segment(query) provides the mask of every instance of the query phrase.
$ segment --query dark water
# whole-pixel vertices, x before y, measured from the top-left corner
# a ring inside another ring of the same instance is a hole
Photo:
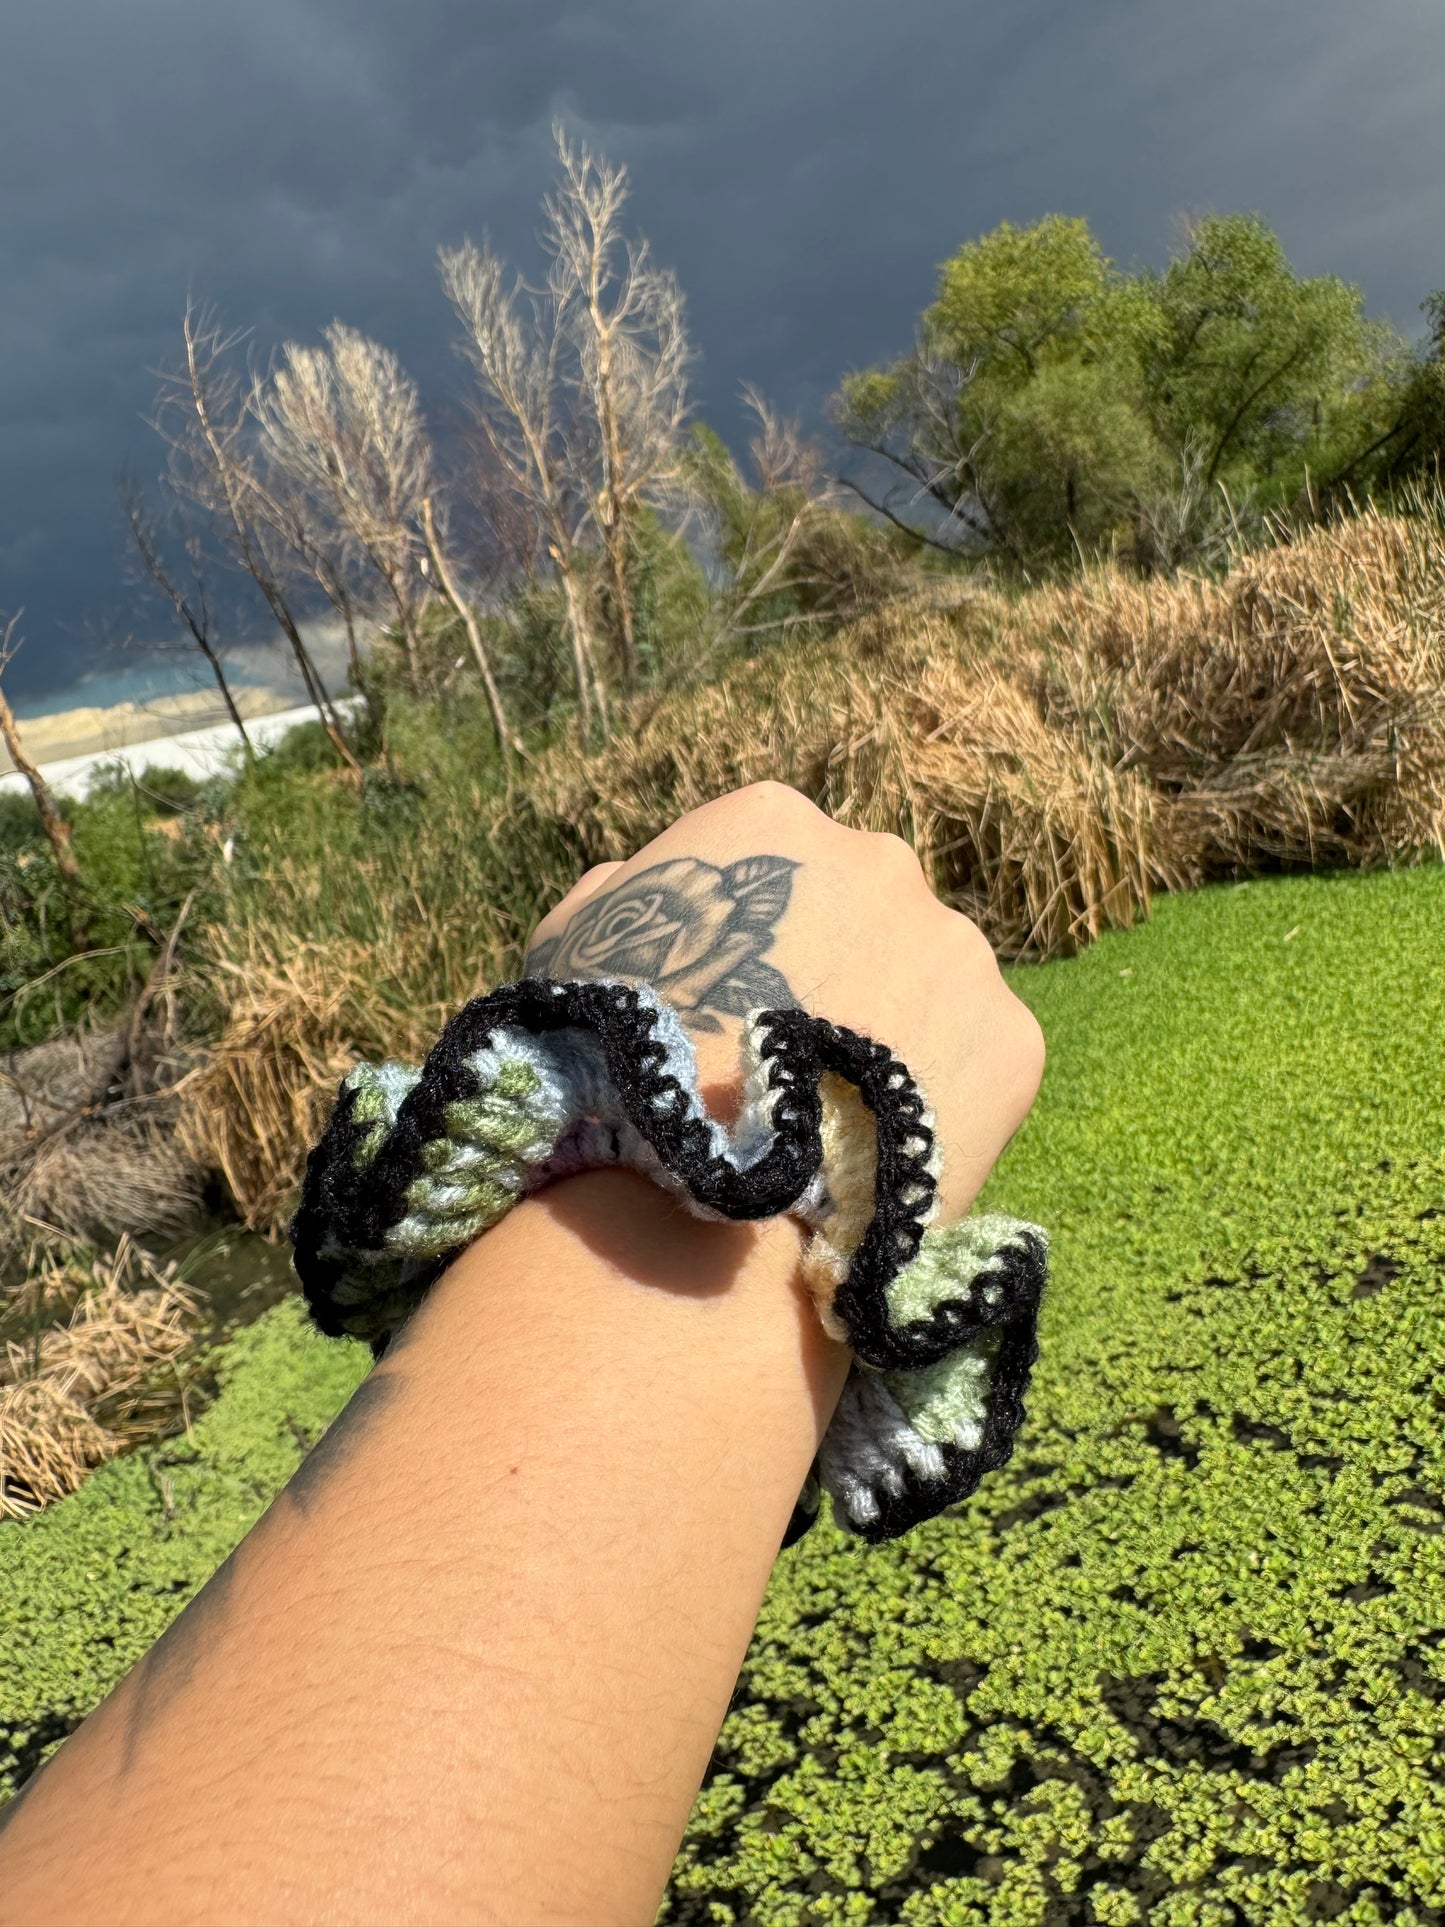
[[[163,1261],[175,1261],[180,1276],[200,1295],[206,1321],[202,1334],[203,1342],[219,1342],[298,1288],[287,1243],[271,1244],[259,1235],[233,1225],[218,1225],[169,1247],[159,1254]]]

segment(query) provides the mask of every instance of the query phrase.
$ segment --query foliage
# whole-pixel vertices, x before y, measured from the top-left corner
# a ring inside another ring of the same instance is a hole
[[[1365,319],[1361,291],[1332,276],[1302,277],[1291,266],[1277,237],[1258,216],[1209,216],[1188,227],[1181,251],[1164,272],[1122,272],[1106,258],[1085,222],[1054,215],[1024,230],[1007,223],[963,247],[945,263],[915,351],[890,366],[851,376],[838,396],[838,418],[849,439],[909,478],[911,501],[889,511],[926,529],[917,505],[931,508],[940,538],[973,552],[991,550],[1029,576],[1114,551],[1147,569],[1220,556],[1225,535],[1346,483],[1369,487],[1383,449],[1404,446],[1397,429],[1418,378],[1416,360],[1393,330]]]
[[[178,770],[155,769],[138,779],[119,766],[99,773],[85,799],[61,805],[72,827],[72,847],[81,873],[78,890],[61,878],[29,798],[6,798],[0,817],[0,1051],[23,1048],[81,1022],[111,1022],[133,994],[186,895],[209,874],[210,858],[201,828],[214,797]],[[196,835],[178,834],[183,820],[195,825]]]
[[[1445,1909],[1445,1672],[1438,1651],[1445,1608],[1445,1472],[1434,1419],[1445,1349],[1434,1307],[1445,1250],[1439,1056],[1419,1047],[1445,1023],[1445,984],[1436,966],[1445,873],[1434,867],[1381,875],[1272,880],[1166,900],[1147,926],[1107,937],[1078,959],[1014,972],[1051,1043],[1044,1093],[983,1201],[1049,1222],[1056,1254],[1028,1423],[1016,1460],[963,1507],[894,1545],[869,1550],[822,1526],[780,1561],[664,1906],[664,1921],[1042,1927],[1077,1921],[1287,1927],[1309,1918],[1436,1923]],[[0,1526],[0,1723],[17,1778],[107,1690],[233,1545],[361,1375],[365,1357],[311,1337],[291,1301],[232,1343],[223,1394],[192,1437],[113,1463],[36,1522]]]
[[[2,791],[0,795],[0,850],[9,855],[29,846],[38,846],[41,836],[39,817],[33,800],[28,794],[15,791]]]
[[[780,420],[755,391],[745,393],[759,423],[749,448],[751,474],[747,474],[712,428],[695,423],[684,472],[716,580],[707,644],[714,657],[729,647],[753,652],[768,643],[814,637],[899,593],[918,546],[841,508],[838,488],[826,480],[820,451],[803,439],[795,424]]]
[[[1433,478],[1438,486],[1445,458],[1445,290],[1436,290],[1421,304],[1429,322],[1425,347],[1413,357],[1406,373],[1396,418],[1376,448],[1369,449],[1344,479],[1351,484],[1359,473],[1363,480],[1397,490],[1404,483],[1406,492],[1423,477]]]
[[[1390,330],[1364,321],[1362,292],[1332,276],[1301,277],[1290,267],[1278,238],[1256,217],[1229,216],[1204,219],[1190,231],[1188,247],[1158,279],[1143,283],[1154,302],[1141,318],[1140,351],[1148,416],[1176,461],[1191,446],[1199,448],[1205,487],[1224,482],[1236,496],[1260,489],[1271,502],[1288,501],[1302,488],[1307,468],[1325,484],[1376,429],[1376,387],[1386,389],[1400,345]]]
[[[636,675],[644,687],[667,685],[706,659],[712,626],[712,590],[702,567],[681,533],[645,505],[633,516],[624,571]],[[546,576],[519,577],[506,594],[501,613],[483,618],[508,710],[536,742],[544,743],[565,734],[576,712],[575,677],[566,597],[560,584]],[[594,561],[583,552],[574,557],[577,589],[605,634],[617,623],[614,590]]]

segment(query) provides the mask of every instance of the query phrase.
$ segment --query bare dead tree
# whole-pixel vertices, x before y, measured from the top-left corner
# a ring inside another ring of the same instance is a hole
[[[267,525],[279,541],[295,575],[310,586],[319,589],[341,623],[346,639],[350,679],[365,704],[389,767],[384,711],[364,664],[358,626],[376,626],[372,598],[362,589],[352,548],[325,505],[308,488],[272,461],[261,470],[265,486],[259,500]]]
[[[72,846],[71,827],[59,811],[52,792],[41,771],[25,752],[15,717],[0,681],[0,729],[13,765],[24,777],[34,798],[42,829],[51,847],[58,870],[67,883],[74,885],[79,883],[79,871]],[[16,611],[0,630],[0,678],[22,645],[16,633],[22,611]]]
[[[642,506],[674,498],[682,485],[681,436],[689,411],[687,374],[694,357],[686,334],[682,293],[675,276],[653,263],[646,239],[625,240],[619,224],[629,191],[627,172],[571,142],[560,124],[554,130],[562,173],[558,189],[544,201],[544,242],[552,258],[548,281],[551,302],[574,346],[575,358],[566,370],[583,417],[592,425],[597,471],[577,493],[589,503],[604,554],[621,682],[626,691],[636,686],[638,667],[631,577],[636,525]]]
[[[393,353],[338,321],[324,330],[324,347],[287,344],[269,376],[254,379],[250,400],[266,459],[327,514],[344,547],[366,563],[384,586],[405,650],[412,691],[418,690],[419,615],[425,592],[417,569],[420,504],[433,486],[431,448],[415,387]]]
[[[206,663],[241,742],[248,765],[254,765],[254,750],[212,638],[210,602],[201,561],[200,544],[193,530],[186,531],[185,542],[191,577],[190,588],[184,588],[164,557],[158,532],[146,512],[136,484],[127,477],[120,485],[121,504],[143,570],[180,619]]]
[[[242,337],[224,334],[213,314],[188,303],[183,320],[183,365],[177,373],[164,375],[152,422],[172,452],[167,475],[173,489],[227,532],[234,562],[251,577],[290,648],[308,695],[339,758],[353,774],[360,775],[360,765],[343,732],[337,713],[307,648],[284,586],[285,565],[272,546],[284,521],[284,510],[266,490],[246,440],[250,424],[248,397],[227,357]]]
[[[576,484],[580,464],[573,435],[561,409],[560,365],[566,346],[563,315],[554,303],[532,292],[520,279],[509,283],[501,262],[489,246],[468,242],[440,253],[441,282],[463,328],[462,350],[479,379],[479,425],[496,464],[532,518],[563,590],[583,741],[590,740],[597,724],[607,734],[607,695],[599,673],[590,616],[588,575],[583,539],[587,510]]]
[[[465,503],[471,514],[466,547],[469,573],[482,595],[503,599],[507,588],[521,579],[534,580],[547,557],[537,520],[500,465],[485,429],[474,409],[463,415],[454,435],[454,460],[450,473],[455,498]]]
[[[606,730],[607,700],[590,598],[591,556],[600,554],[617,676],[624,692],[635,686],[638,670],[633,575],[638,521],[646,506],[672,507],[683,487],[682,430],[688,414],[687,375],[692,360],[681,293],[674,276],[653,263],[646,241],[626,239],[620,223],[628,192],[627,174],[572,142],[560,126],[555,131],[562,173],[544,206],[543,244],[550,258],[546,285],[538,290],[508,277],[489,245],[464,244],[441,254],[442,281],[463,328],[463,349],[479,377],[482,423],[497,463],[535,521],[562,588],[584,735],[590,734],[594,712]]]
[[[514,754],[525,757],[526,751],[521,741],[510,729],[500,691],[472,603],[461,590],[438,529],[431,496],[423,496],[419,512],[427,553],[441,592],[461,621],[484,687],[500,752],[505,763]]]

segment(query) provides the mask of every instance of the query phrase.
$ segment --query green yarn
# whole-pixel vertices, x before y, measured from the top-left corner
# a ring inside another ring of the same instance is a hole
[[[561,1120],[555,1096],[549,1092],[535,1066],[498,1045],[495,1071],[477,1096],[452,1102],[444,1113],[446,1134],[421,1147],[422,1172],[407,1188],[408,1214],[387,1232],[388,1250],[416,1259],[438,1259],[490,1228],[516,1203],[530,1167],[551,1152]]]
[[[1009,1220],[997,1214],[982,1214],[927,1231],[915,1260],[892,1280],[885,1290],[890,1314],[896,1325],[925,1320],[943,1300],[960,1298],[976,1278],[996,1261],[999,1243],[1012,1228]]]
[[[537,1142],[547,1120],[526,1105],[522,1097],[510,1098],[493,1092],[474,1099],[454,1102],[446,1108],[445,1121],[449,1137],[456,1143],[484,1149],[513,1162],[523,1157],[528,1146]]]
[[[354,1169],[365,1170],[373,1163],[394,1120],[394,1085],[396,1080],[405,1079],[409,1086],[417,1081],[417,1073],[411,1068],[392,1063],[379,1067],[363,1062],[357,1064],[343,1081],[343,1088],[354,1093],[352,1115],[354,1120],[369,1127],[357,1142],[352,1158]],[[389,1072],[393,1080],[391,1088],[384,1080]]]
[[[541,1087],[541,1080],[534,1066],[521,1058],[509,1057],[501,1061],[493,1088],[502,1097],[514,1103],[521,1103],[535,1098]]]
[[[932,1443],[956,1442],[971,1450],[982,1436],[990,1378],[990,1357],[982,1346],[976,1351],[960,1349],[927,1367],[904,1373],[885,1374],[884,1382],[919,1435]]]

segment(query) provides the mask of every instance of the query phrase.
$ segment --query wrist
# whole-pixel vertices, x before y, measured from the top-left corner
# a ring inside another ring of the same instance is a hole
[[[816,1379],[825,1425],[847,1372],[848,1349],[825,1336],[800,1277],[805,1229],[789,1216],[748,1223],[699,1220],[659,1187],[629,1170],[616,1168],[583,1172],[556,1182],[521,1205],[458,1257],[421,1307],[414,1323],[439,1315],[461,1335],[484,1309],[486,1324],[512,1315],[567,1329],[569,1345],[576,1345],[580,1327],[611,1355],[623,1331],[655,1362],[680,1348],[703,1348],[718,1375],[755,1373],[762,1359],[796,1353],[808,1388]],[[497,1273],[504,1268],[509,1282],[498,1291]]]

